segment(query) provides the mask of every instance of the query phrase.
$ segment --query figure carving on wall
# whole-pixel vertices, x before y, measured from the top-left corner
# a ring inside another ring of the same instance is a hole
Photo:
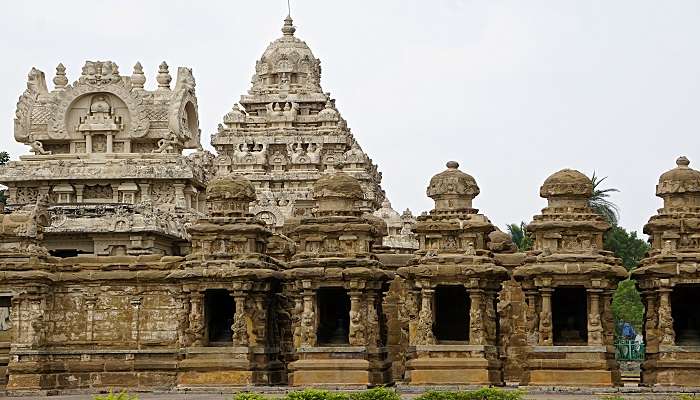
[[[43,144],[40,141],[36,140],[32,142],[31,141],[30,146],[31,148],[34,153],[40,155],[50,155],[53,153],[50,151],[48,151],[43,148]]]

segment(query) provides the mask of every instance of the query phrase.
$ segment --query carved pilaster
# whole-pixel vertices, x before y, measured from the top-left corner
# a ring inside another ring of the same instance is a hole
[[[190,293],[190,308],[188,333],[189,339],[193,346],[203,346],[205,340],[204,335],[204,326],[203,293],[196,291]]]
[[[367,344],[370,346],[380,346],[381,344],[380,322],[378,308],[379,302],[377,293],[373,292],[370,292],[367,298]]]
[[[486,327],[484,321],[484,295],[483,290],[477,289],[469,289],[470,304],[469,317],[469,343],[473,345],[483,345],[487,343]]]
[[[246,298],[245,293],[236,291],[231,293],[234,298],[235,304],[233,323],[231,327],[232,333],[232,341],[234,346],[248,346],[249,342],[248,328],[247,323],[248,317],[246,311]]]
[[[436,343],[432,328],[434,320],[432,308],[434,289],[430,288],[423,288],[421,291],[421,305],[418,317],[418,321],[416,326],[415,341],[414,345],[431,345]]]
[[[553,290],[554,289],[546,287],[540,289],[540,293],[542,301],[542,307],[539,316],[539,345],[553,345],[552,318],[551,298]]]
[[[140,318],[140,310],[141,306],[142,298],[138,296],[135,296],[130,299],[130,303],[133,309],[132,314],[131,328],[132,338],[134,342],[138,343],[140,338],[140,326],[139,322]]]
[[[191,345],[191,339],[187,332],[189,327],[189,320],[188,316],[190,312],[190,300],[187,294],[182,293],[178,295],[176,299],[177,303],[178,329],[178,342],[180,347],[187,347]]]
[[[539,315],[537,309],[537,299],[538,301],[537,291],[531,290],[526,292],[526,300],[527,304],[526,317],[526,331],[528,345],[537,345],[539,342]]]
[[[483,306],[484,312],[484,319],[486,339],[489,344],[496,345],[497,343],[497,327],[496,323],[497,317],[495,306],[495,292],[486,292],[484,296],[484,302]]]
[[[652,291],[648,291],[643,294],[646,306],[645,309],[644,332],[644,341],[646,345],[647,352],[654,352],[658,351],[659,338],[658,337],[658,309],[657,293]]]
[[[265,294],[257,293],[254,298],[254,303],[252,307],[253,313],[252,311],[253,330],[254,336],[250,341],[250,345],[265,345],[268,341],[268,328],[267,324],[268,318],[268,311],[269,305]]]
[[[317,342],[316,331],[316,319],[314,303],[314,292],[308,289],[303,292],[303,306],[300,324],[301,337],[301,341],[300,345],[303,347],[315,347]]]
[[[662,288],[658,290],[659,294],[658,323],[658,329],[660,337],[659,343],[663,345],[667,345],[671,346],[675,344],[675,334],[673,326],[673,321],[671,304],[670,299],[671,288]]]
[[[351,305],[350,309],[349,344],[353,346],[365,346],[367,343],[366,328],[366,306],[362,300],[362,292],[358,291],[353,291],[349,292]]]
[[[597,289],[588,289],[589,304],[588,323],[588,345],[599,345],[603,344],[603,331],[600,307],[600,298],[601,290]]]

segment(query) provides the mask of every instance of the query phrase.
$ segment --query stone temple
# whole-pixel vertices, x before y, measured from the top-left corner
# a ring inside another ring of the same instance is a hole
[[[602,248],[603,234],[611,227],[588,206],[591,181],[577,170],[563,169],[545,179],[539,193],[548,205],[531,220],[534,249],[523,253],[488,218],[489,207],[478,202],[478,181],[451,161],[427,183],[426,195],[434,201],[433,209],[417,217],[394,211],[380,185],[381,174],[354,138],[330,95],[322,91],[320,62],[299,38],[289,16],[284,22],[281,37],[270,44],[256,64],[251,88],[224,118],[211,142],[217,154],[202,150],[193,70],[178,67],[174,79],[165,61],[155,72],[156,90],[146,90],[146,73],[139,62],[127,76],[112,61],[87,61],[76,81],[70,83],[66,69],[59,63],[50,90],[43,72],[33,68],[17,106],[14,137],[32,152],[0,168],[0,181],[9,189],[0,217],[0,386],[15,393],[128,388],[143,390],[271,386],[475,385],[574,386],[613,387],[621,384],[613,343],[612,294],[619,281],[629,277],[620,260]],[[635,274],[646,305],[645,340],[648,344],[642,385],[696,386],[700,359],[700,316],[694,306],[700,284],[700,176],[683,156],[675,168],[660,177],[657,193],[665,203],[645,228],[653,247]]]

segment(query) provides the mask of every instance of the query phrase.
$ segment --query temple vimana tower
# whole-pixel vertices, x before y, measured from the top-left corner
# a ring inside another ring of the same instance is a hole
[[[628,274],[614,254],[603,250],[603,236],[610,226],[587,205],[593,188],[587,176],[567,168],[547,177],[539,192],[548,205],[531,220],[534,250],[519,252],[508,234],[499,230],[474,204],[480,192],[477,180],[451,161],[426,184],[434,208],[416,217],[408,210],[396,213],[381,186],[381,173],[354,137],[330,94],[321,89],[321,65],[287,16],[280,38],[270,44],[256,63],[251,85],[210,137],[216,155],[202,149],[195,81],[191,68],[172,70],[165,62],[148,73],[138,62],[128,74],[111,61],[88,61],[74,74],[59,64],[49,85],[43,72],[32,67],[17,106],[13,137],[31,152],[0,168],[0,182],[7,187],[7,199],[0,215],[0,386],[17,393],[119,387],[146,390],[285,385],[362,387],[391,384],[410,386],[451,385],[616,386],[621,384],[613,343],[612,292]],[[700,288],[700,174],[681,156],[675,168],[661,176],[656,192],[665,204],[645,227],[653,248],[633,275],[644,297],[647,357],[643,365],[643,385],[699,386],[700,315],[695,304]]]

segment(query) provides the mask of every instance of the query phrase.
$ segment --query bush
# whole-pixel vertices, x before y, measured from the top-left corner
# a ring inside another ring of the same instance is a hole
[[[376,387],[371,389],[353,393],[349,395],[349,400],[401,400],[401,398],[395,391],[388,389],[384,387]]]
[[[523,398],[523,392],[515,390],[513,391],[508,391],[496,388],[483,388],[478,390],[472,391],[446,392],[447,391],[429,391],[418,397],[417,400],[519,400]]]
[[[700,399],[700,395],[692,394],[681,394],[678,396],[678,400],[696,400]]]
[[[288,393],[285,400],[349,400],[349,396],[346,393],[330,392],[326,390],[312,389],[307,389],[300,391],[296,391]]]
[[[233,396],[233,400],[266,400],[266,397],[263,395],[258,393],[244,392],[239,392],[241,393],[237,393]]]
[[[112,389],[108,394],[104,395],[98,395],[94,397],[94,400],[138,400],[138,396],[132,396],[130,395],[124,390],[116,394],[112,392]]]

